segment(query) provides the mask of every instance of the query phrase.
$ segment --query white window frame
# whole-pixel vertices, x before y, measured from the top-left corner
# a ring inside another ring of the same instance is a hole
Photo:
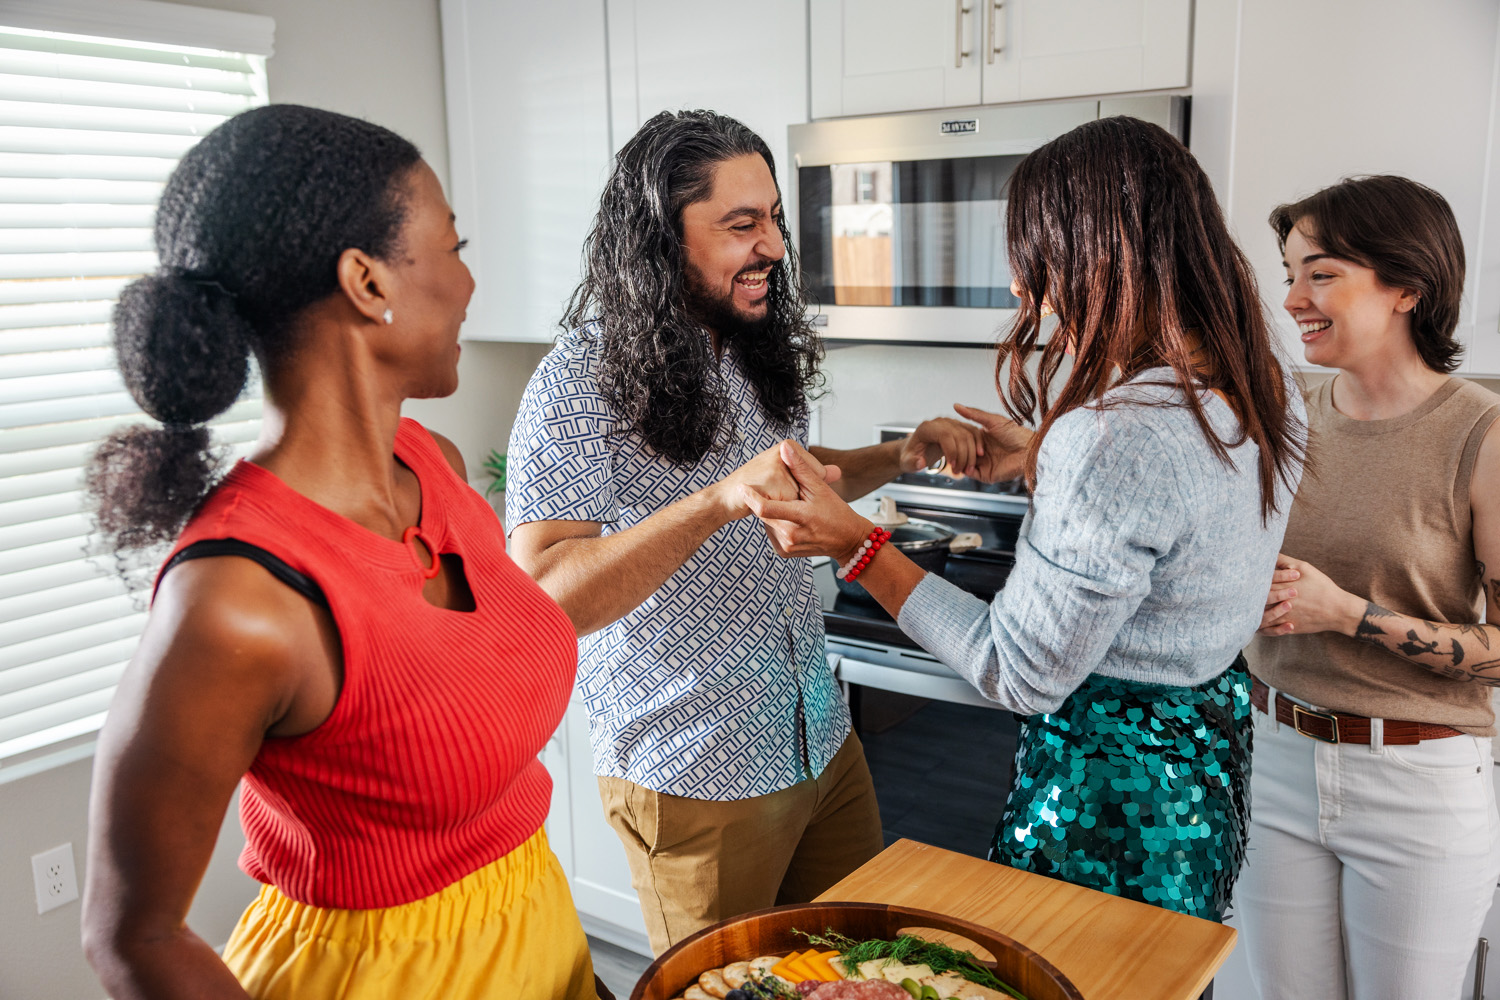
[[[0,28],[89,36],[101,39],[212,50],[250,57],[256,72],[256,101],[266,103],[264,60],[273,54],[275,21],[269,17],[146,0],[0,0]],[[21,560],[12,560],[7,573],[6,547],[0,545],[0,585],[10,577],[10,621],[24,624],[15,634],[39,637],[42,641],[75,633],[78,629],[56,597],[50,602],[44,597],[52,576],[70,581],[58,590],[78,590],[80,602],[98,601],[111,584],[123,590],[117,579],[111,578],[108,560],[96,560],[97,576],[93,581],[79,580],[77,568],[53,573],[42,544],[36,546],[38,566],[30,568]],[[67,724],[78,730],[52,742],[44,743],[0,757],[0,785],[91,755],[103,712]],[[67,440],[66,448],[43,452],[27,450],[47,447],[33,442],[38,436],[23,414],[14,442],[24,433],[32,443],[8,452],[0,436],[0,489],[8,478],[12,485],[20,484],[25,475],[39,476],[38,470],[57,468],[61,451],[80,455],[93,446],[77,442],[77,422],[70,432],[68,423],[56,424],[59,440]],[[20,649],[25,640],[0,641],[0,710],[5,709],[6,690],[26,692],[27,677],[48,678],[49,662],[67,660],[67,655],[36,661],[37,654],[12,653],[7,663],[6,649]],[[107,639],[71,655],[79,655],[109,646],[109,651],[99,656],[127,655],[134,647],[143,615],[136,614],[129,623],[123,615],[103,620],[100,624],[116,623]],[[236,405],[227,416],[233,427],[233,436],[226,438],[238,453],[248,446],[259,411],[259,400],[248,400]],[[42,353],[0,353],[0,367],[9,361],[18,372],[29,363],[45,373],[48,353],[56,353],[61,349],[55,344],[33,348]],[[23,394],[21,403],[11,402],[12,415],[33,404],[40,416],[59,404],[39,395],[32,397]],[[16,592],[20,581],[29,584],[34,577],[38,607],[47,609],[31,618],[15,617],[26,613],[27,603],[34,595],[29,591]],[[116,426],[147,419],[137,412],[134,416],[114,416],[89,422],[100,425],[99,437],[108,432],[105,424]],[[24,503],[35,503],[40,511],[46,509],[48,496],[26,499],[28,486],[16,492],[24,499],[11,501],[12,515]],[[23,538],[19,545],[29,545],[31,540],[24,535],[27,523],[17,514],[5,523],[13,524],[13,538]],[[96,296],[84,311],[92,318],[73,321],[97,324],[101,305]],[[86,540],[82,534],[70,534],[46,544],[63,548],[74,538],[81,549]],[[63,671],[55,683],[59,700],[65,699],[70,676]],[[31,701],[22,703],[35,706],[39,714],[44,714],[48,703],[36,701],[43,696],[33,692]],[[23,342],[44,344],[48,327],[44,325],[39,336]],[[120,254],[121,260],[134,260],[143,256],[139,252]],[[49,300],[51,311],[63,308],[63,300]],[[20,712],[12,716],[0,714],[0,728],[8,718],[20,719]],[[45,475],[65,478],[66,468]],[[14,739],[9,747],[24,746],[23,739]],[[6,686],[6,671],[14,668],[10,684]],[[8,230],[0,224],[0,237],[6,236]],[[68,151],[42,149],[43,154]],[[0,748],[6,747],[6,740],[0,738]],[[69,206],[63,205],[58,210],[65,213]],[[23,157],[36,151],[29,148]],[[0,534],[7,530],[0,524]],[[104,690],[95,686],[94,693]],[[30,239],[24,234],[17,239]]]

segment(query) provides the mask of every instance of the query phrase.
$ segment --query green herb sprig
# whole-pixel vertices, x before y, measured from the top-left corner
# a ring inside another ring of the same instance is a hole
[[[801,994],[790,984],[773,975],[767,975],[756,984],[778,1000],[801,1000]]]
[[[889,959],[904,965],[926,964],[936,974],[954,972],[970,982],[1006,993],[1017,1000],[1027,1000],[1022,994],[1002,981],[970,952],[910,935],[902,935],[893,940],[872,939],[857,941],[828,927],[822,936],[793,930],[812,944],[838,950],[844,969],[855,975],[861,963],[879,959]]]

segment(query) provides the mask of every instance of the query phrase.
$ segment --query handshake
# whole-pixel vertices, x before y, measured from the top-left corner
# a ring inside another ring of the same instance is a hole
[[[967,420],[940,418],[923,422],[908,437],[869,448],[839,452],[817,449],[816,455],[790,439],[764,451],[718,483],[728,521],[751,515],[760,518],[776,551],[784,557],[826,555],[842,562],[858,549],[874,525],[851,508],[847,501],[867,494],[898,474],[929,469],[954,478],[964,477],[989,483],[1018,477],[1034,432],[1000,415],[957,404],[954,409]]]

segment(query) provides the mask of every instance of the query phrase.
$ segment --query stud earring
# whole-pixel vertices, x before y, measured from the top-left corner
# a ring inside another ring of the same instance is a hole
[[[388,307],[384,312],[382,317],[385,324],[389,325],[393,323],[394,317],[392,310]]]

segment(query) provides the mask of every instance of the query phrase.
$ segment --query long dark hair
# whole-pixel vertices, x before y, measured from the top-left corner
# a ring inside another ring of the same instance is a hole
[[[112,433],[97,450],[86,472],[86,486],[105,545],[117,556],[172,540],[212,487],[222,460],[203,425],[233,405],[245,388],[252,353],[264,371],[273,372],[294,350],[296,321],[304,309],[338,290],[337,263],[343,251],[354,246],[381,260],[396,254],[405,214],[404,182],[421,157],[415,145],[382,127],[336,113],[293,105],[272,105],[242,113],[215,129],[184,156],[167,182],[157,210],[154,234],[160,269],[126,287],[113,312],[113,333],[119,368],[133,399],[162,426],[134,425]]]
[[[1019,163],[1010,180],[1007,234],[1011,269],[1023,292],[1016,322],[1000,346],[997,375],[1006,412],[1024,423],[1041,416],[1026,462],[1027,481],[1035,483],[1037,450],[1056,419],[1083,405],[1105,405],[1100,396],[1111,386],[1152,367],[1171,367],[1188,407],[1215,455],[1229,463],[1228,449],[1248,439],[1258,445],[1263,520],[1277,510],[1277,479],[1292,490],[1305,452],[1305,433],[1287,408],[1288,386],[1273,346],[1250,265],[1229,234],[1208,179],[1188,149],[1162,128],[1131,117],[1112,117],[1085,124],[1035,150]],[[1233,441],[1222,440],[1209,424],[1196,388],[1221,390],[1241,422],[1241,435]],[[1043,348],[1034,385],[1025,365],[1039,344],[1042,302],[1050,302],[1058,317],[1058,331]],[[1075,354],[1073,370],[1053,400],[1048,393],[1071,341]]]
[[[1451,373],[1459,367],[1464,347],[1454,337],[1459,318],[1466,265],[1463,243],[1452,209],[1440,193],[1415,181],[1394,174],[1349,178],[1299,201],[1277,206],[1268,218],[1282,250],[1293,227],[1302,224],[1306,236],[1315,241],[1324,252],[1374,270],[1379,281],[1389,287],[1417,291],[1418,299],[1411,313],[1412,338],[1423,363],[1436,372]]]
[[[678,463],[696,462],[708,453],[733,410],[701,321],[688,309],[682,223],[683,208],[711,196],[716,165],[744,154],[760,155],[775,178],[774,159],[766,142],[739,121],[707,110],[660,113],[647,121],[618,154],[584,250],[584,278],[570,299],[561,326],[571,330],[597,321],[590,334],[598,340],[600,390],[626,426],[640,433],[654,451]],[[790,235],[784,221],[779,223],[787,255],[770,270],[767,321],[752,334],[729,341],[770,423],[782,434],[807,413],[807,396],[821,385],[822,343],[806,320],[807,303]]]

